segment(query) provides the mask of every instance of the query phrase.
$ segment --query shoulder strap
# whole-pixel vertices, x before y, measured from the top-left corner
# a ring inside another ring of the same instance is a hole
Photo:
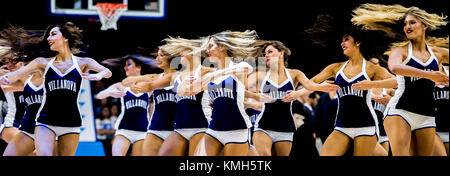
[[[292,86],[296,86],[294,84],[294,82],[290,74],[290,73],[287,68],[284,68],[286,73],[287,77],[288,78],[292,85]],[[295,87],[294,88],[295,90]]]
[[[408,48],[408,58],[411,58],[413,55],[412,43],[410,42],[409,41]]]
[[[339,70],[336,75],[343,71],[343,70],[348,62],[347,60],[344,64]]]

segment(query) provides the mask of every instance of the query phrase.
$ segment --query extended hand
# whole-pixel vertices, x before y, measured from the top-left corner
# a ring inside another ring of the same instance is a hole
[[[372,99],[376,102],[382,104],[386,106],[389,102],[391,98],[392,97],[388,95],[384,95],[384,94],[382,95],[372,95]]]
[[[364,80],[359,82],[358,82],[352,85],[351,87],[357,90],[368,90],[372,88],[370,83],[372,82],[368,80]]]
[[[334,82],[324,81],[326,82],[322,82],[320,85],[320,90],[324,92],[326,92],[337,91],[340,87],[338,85],[334,84],[331,84]]]
[[[111,93],[110,91],[110,96],[116,98],[120,98],[125,96],[127,94],[125,92],[121,91],[112,91]]]
[[[97,81],[102,79],[104,77],[100,76],[102,75],[96,74],[82,73],[82,78],[85,79],[92,81]]]
[[[122,82],[122,85],[128,87],[137,83],[136,79],[134,78],[136,77],[130,76],[132,77],[128,77],[123,80],[122,80],[121,84]]]
[[[271,97],[267,95],[262,93],[258,93],[258,101],[265,103],[272,102],[274,99]]]
[[[431,73],[433,74],[432,75],[430,79],[435,82],[441,84],[445,84],[443,85],[447,84],[448,85],[449,80],[449,76],[448,76],[445,74],[439,71],[435,71]]]
[[[0,85],[7,85],[11,84],[9,80],[8,81],[8,76],[1,76],[0,79]]]
[[[150,92],[151,90],[150,84],[147,82],[142,82],[137,84],[136,84],[130,87],[133,92],[138,93]]]
[[[287,91],[287,95],[281,100],[284,102],[291,102],[295,100],[301,96],[302,94],[302,92],[300,91]]]

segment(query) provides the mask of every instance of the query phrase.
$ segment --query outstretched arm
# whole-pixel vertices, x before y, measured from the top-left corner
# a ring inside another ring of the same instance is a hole
[[[255,100],[253,99],[245,98],[244,101],[244,107],[246,108],[250,108],[260,111],[262,111],[263,105],[263,103]]]
[[[112,72],[107,68],[100,64],[98,62],[91,58],[84,58],[85,63],[84,63],[86,66],[83,71],[82,75],[83,79],[92,80],[100,80],[103,78],[109,78],[112,76]],[[89,74],[88,71],[91,70],[97,72],[99,72],[95,74]]]
[[[326,92],[335,91],[339,89],[339,86],[335,85],[336,84],[331,84],[327,82],[323,82],[320,84],[317,83],[307,78],[305,74],[302,72],[298,70],[296,70],[297,74],[296,75],[295,80],[301,83],[304,87],[305,88],[312,91],[319,91]]]
[[[24,83],[21,81],[17,81],[8,85],[2,85],[1,87],[4,93],[5,92],[12,92],[23,91],[24,87]]]
[[[352,88],[359,90],[368,90],[374,88],[397,88],[397,80],[395,76],[388,72],[385,68],[375,65],[371,66],[373,67],[375,73],[373,77],[373,81],[365,80],[359,82],[352,85]]]
[[[195,95],[200,92],[207,89],[207,85],[215,78],[219,76],[233,75],[236,74],[247,73],[252,72],[252,68],[248,63],[244,62],[240,62],[240,63],[224,69],[208,73],[204,75],[199,79],[195,79],[194,77],[189,77],[182,81],[177,90],[177,95],[180,96],[188,96]]]
[[[103,99],[109,97],[120,98],[126,95],[126,92],[125,94],[124,89],[125,87],[121,85],[121,83],[120,82],[112,85],[106,89],[99,92],[95,97],[95,98],[99,99]]]
[[[402,64],[403,54],[404,56],[405,50],[404,52],[405,49],[401,47],[397,47],[389,54],[388,65],[391,72],[397,75],[399,75],[411,77],[416,77],[425,78],[433,81],[439,83],[443,82],[447,82],[449,81],[449,77],[442,73],[438,71],[433,71],[431,72],[419,69],[409,66]]]
[[[246,87],[245,96],[246,98],[250,98],[260,102],[269,102],[273,100],[271,97],[263,93],[260,93],[259,90],[260,78],[262,78],[262,72],[254,72],[248,76]]]
[[[141,82],[137,82],[137,83],[131,86],[131,90],[134,92],[140,93],[149,92],[155,89],[157,89],[169,86],[172,81],[172,79],[174,76],[174,74],[178,74],[178,72],[173,72],[168,74],[167,74],[162,77],[157,79],[153,79],[152,81]]]
[[[40,71],[45,69],[45,65],[44,67],[43,64],[45,61],[45,59],[43,58],[37,58],[35,59],[25,66],[16,71],[7,73],[0,77],[0,85],[7,85],[17,81],[33,73],[33,72]]]
[[[122,80],[122,85],[126,86],[130,86],[139,82],[146,82],[153,81],[157,79],[159,74],[145,74],[147,75],[136,76],[132,76],[125,78],[127,79]]]
[[[337,68],[339,68],[337,63],[328,66],[318,74],[311,79],[309,80],[303,72],[299,71],[296,75],[295,79],[303,85],[305,89],[294,91],[289,92],[282,100],[284,102],[290,102],[295,100],[299,98],[306,93],[309,93],[315,90],[317,90],[325,92],[335,91],[339,89],[339,86],[335,85],[330,82],[326,81],[325,80],[334,76]],[[317,84],[320,83],[322,84]]]

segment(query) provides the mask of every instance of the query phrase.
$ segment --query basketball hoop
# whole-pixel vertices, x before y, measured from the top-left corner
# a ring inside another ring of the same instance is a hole
[[[98,3],[96,4],[98,15],[99,13],[100,20],[102,24],[101,30],[103,30],[112,29],[117,30],[117,22],[121,14],[126,10],[127,10],[127,5],[120,3]]]

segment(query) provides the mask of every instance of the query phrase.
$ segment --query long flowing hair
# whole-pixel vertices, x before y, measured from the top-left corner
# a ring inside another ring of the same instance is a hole
[[[243,32],[235,31],[231,31],[227,30],[227,31],[220,32],[206,37],[203,40],[202,51],[205,51],[207,47],[207,44],[212,37],[218,45],[227,46],[227,54],[235,59],[239,58],[244,59],[248,57],[254,57],[256,53],[258,48],[253,45],[257,40],[258,36],[255,30],[247,30]]]
[[[414,6],[410,7],[405,7],[399,4],[393,5],[371,4],[362,4],[362,5],[353,10],[353,16],[351,20],[355,25],[361,25],[363,29],[370,30],[379,30],[383,31],[390,37],[403,40],[406,40],[406,37],[403,31],[403,22],[407,15],[412,15],[419,19],[422,23],[428,26],[428,30],[435,30],[440,28],[440,26],[445,26],[448,22],[444,20],[448,17],[444,15],[440,15],[433,13],[429,13],[419,8]]]

